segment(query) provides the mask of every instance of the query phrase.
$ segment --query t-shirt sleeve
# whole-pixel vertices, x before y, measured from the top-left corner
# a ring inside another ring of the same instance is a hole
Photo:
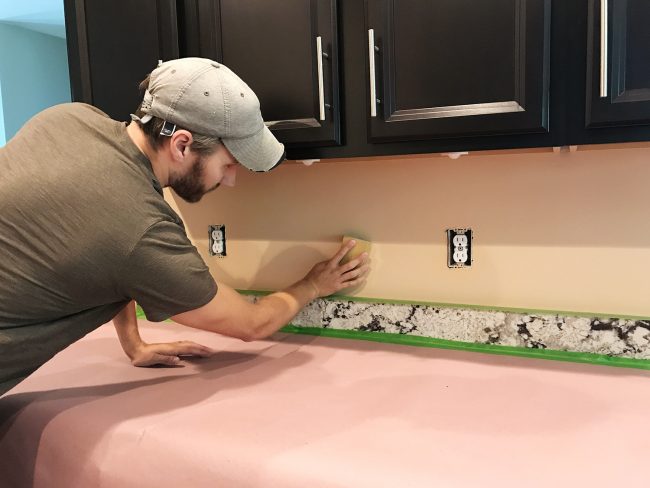
[[[217,285],[211,275],[207,266],[180,226],[173,222],[162,221],[151,226],[144,234],[129,255],[119,278],[125,294],[141,306],[148,320],[155,321],[162,321],[174,315],[198,308],[206,304],[216,295]]]

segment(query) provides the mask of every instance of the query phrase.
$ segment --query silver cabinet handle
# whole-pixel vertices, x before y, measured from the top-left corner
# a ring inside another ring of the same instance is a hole
[[[323,61],[322,40],[321,36],[316,37],[317,53],[318,79],[319,101],[319,116],[321,121],[325,121],[325,113],[324,90]]]
[[[368,29],[368,49],[369,63],[370,85],[370,113],[371,117],[376,117],[377,115],[376,81],[375,64],[375,50],[374,29]]]
[[[609,0],[600,0],[601,11],[600,26],[600,97],[602,98],[607,97],[608,93],[608,15],[608,6]]]

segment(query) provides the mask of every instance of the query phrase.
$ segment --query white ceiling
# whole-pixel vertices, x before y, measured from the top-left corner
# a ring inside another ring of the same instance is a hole
[[[63,0],[0,0],[0,23],[9,24],[55,36],[65,38],[65,25]]]

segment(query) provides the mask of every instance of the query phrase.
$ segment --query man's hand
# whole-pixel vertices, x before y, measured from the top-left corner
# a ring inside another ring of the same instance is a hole
[[[341,266],[340,262],[347,252],[351,250],[355,245],[357,241],[351,240],[342,246],[339,250],[331,259],[316,264],[304,279],[311,284],[318,297],[325,297],[337,292],[342,289],[354,287],[362,283],[370,270],[368,253],[363,253],[357,258]]]
[[[177,366],[182,365],[180,356],[208,357],[214,354],[215,351],[205,346],[189,341],[181,341],[170,343],[158,343],[148,344],[143,342],[134,348],[130,353],[131,362],[134,366],[143,367],[158,365]]]
[[[171,366],[180,365],[180,356],[188,356],[207,357],[212,355],[215,351],[209,348],[190,341],[182,341],[170,343],[157,343],[149,344],[143,341],[139,334],[135,306],[135,302],[131,301],[113,319],[114,324],[122,347],[134,366],[144,367],[158,365],[166,365]]]
[[[174,321],[184,325],[214,332],[246,341],[260,340],[269,336],[291,321],[304,306],[316,298],[329,295],[343,289],[357,286],[363,282],[369,270],[369,258],[365,253],[345,264],[340,264],[341,259],[355,246],[355,241],[350,241],[339,249],[331,259],[316,264],[304,278],[286,289],[264,296],[253,304],[244,299],[232,288],[222,283],[219,284],[219,290],[214,298],[204,306],[172,317]]]

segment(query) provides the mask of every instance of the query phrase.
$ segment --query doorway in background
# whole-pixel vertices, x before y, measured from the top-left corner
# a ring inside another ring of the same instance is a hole
[[[33,0],[18,2],[14,0],[0,0],[0,146],[4,145],[32,116],[46,108],[57,104],[71,101],[70,83],[68,65],[63,0]]]

